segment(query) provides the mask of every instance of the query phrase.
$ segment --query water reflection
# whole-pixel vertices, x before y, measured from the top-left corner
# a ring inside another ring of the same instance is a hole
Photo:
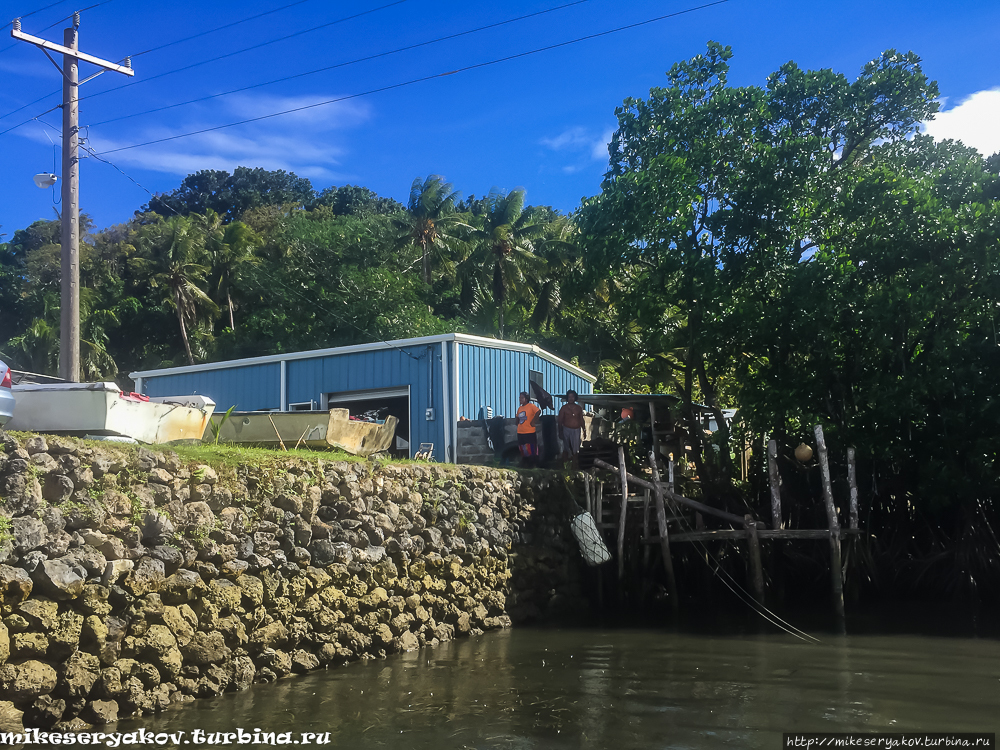
[[[141,723],[119,724],[119,729],[142,726],[154,731],[262,729],[271,732],[329,732],[339,747],[476,748],[779,748],[782,731],[998,731],[1000,720],[1000,644],[996,641],[910,637],[830,637],[818,646],[779,636],[695,636],[655,631],[533,630],[519,629],[285,681],[195,704]]]

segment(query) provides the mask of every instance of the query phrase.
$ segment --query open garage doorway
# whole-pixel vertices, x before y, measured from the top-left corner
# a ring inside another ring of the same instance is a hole
[[[410,422],[410,399],[409,386],[394,388],[325,393],[322,398],[324,410],[339,408],[349,409],[350,416],[355,417],[377,413],[380,420],[389,415],[395,416],[398,421],[393,445],[389,452],[393,457],[406,458],[411,457]]]

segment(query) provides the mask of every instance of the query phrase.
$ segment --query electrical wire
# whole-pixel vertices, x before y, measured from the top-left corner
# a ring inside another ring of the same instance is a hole
[[[41,122],[40,118],[53,111],[60,108],[58,105],[29,119],[21,122],[3,131],[0,131],[0,136],[4,135],[14,130],[37,120]]]
[[[311,0],[296,0],[298,1],[251,16],[208,30],[186,37],[162,44],[144,51],[132,54],[130,57],[134,58],[186,42],[254,20],[300,5]]]
[[[401,88],[460,73],[492,66],[578,43],[606,36],[729,2],[729,0],[715,0],[715,1],[643,21],[588,35],[481,63],[477,63],[446,72],[421,77],[407,81],[388,85],[363,92],[339,97],[242,120],[112,149],[101,152],[109,154],[162,143],[260,121],[374,94]]]
[[[15,17],[22,19],[27,18],[54,7],[69,1],[70,0],[57,0],[57,1],[38,9]],[[13,19],[0,27],[0,31],[13,24]]]
[[[591,0],[576,0],[565,4],[528,14],[425,41],[316,69],[242,87],[185,101],[167,105],[94,123],[94,127],[205,101],[258,88],[325,72],[340,68],[389,56],[499,27],[585,3]]]
[[[211,29],[186,37],[168,42],[128,56],[133,58],[154,52],[220,31],[225,30],[250,21],[299,5],[312,0],[297,0],[295,2],[288,4]],[[55,91],[1,116],[0,120],[5,118],[44,100],[50,96],[57,95],[61,91]],[[105,0],[82,10],[89,10],[114,0]],[[64,18],[49,26],[44,31],[68,19]],[[120,63],[124,61],[125,56],[116,62]],[[11,45],[4,50],[11,48],[16,45]],[[61,3],[68,0],[60,0]]]
[[[313,27],[290,34],[208,59],[192,63],[188,65],[124,84],[116,87],[82,97],[80,101],[94,98],[135,86],[198,67],[291,39],[316,31],[369,15],[404,3],[409,0],[393,0],[395,1],[380,6]]]
[[[693,542],[700,547],[706,558],[711,558],[715,564],[715,568],[710,568],[715,576],[738,598],[766,620],[787,633],[807,642],[821,643],[820,640],[789,623],[757,600],[739,584],[736,580],[722,565],[721,561],[709,551],[708,547],[700,539]],[[686,517],[675,511],[675,517],[685,524],[689,533],[694,533],[695,529]],[[730,581],[719,575],[721,571]]]

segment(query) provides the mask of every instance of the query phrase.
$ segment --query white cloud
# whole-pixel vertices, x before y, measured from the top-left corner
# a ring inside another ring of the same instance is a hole
[[[573,127],[552,138],[543,138],[540,143],[554,151],[581,152],[588,154],[593,160],[600,161],[607,158],[607,145],[613,133],[613,129],[608,129],[599,135],[581,127]]]
[[[962,141],[965,145],[975,148],[985,156],[1000,152],[1000,87],[976,92],[951,109],[939,112],[934,119],[923,124],[923,130],[938,140],[951,139]]]
[[[107,154],[107,159],[123,167],[129,166],[176,175],[184,175],[204,169],[234,170],[238,166],[260,167],[270,170],[283,169],[311,179],[335,180],[344,177],[337,170],[345,153],[342,132],[366,122],[370,116],[369,108],[356,102],[343,102],[309,108],[285,115],[142,147]],[[124,146],[167,138],[177,134],[213,127],[217,123],[253,118],[279,111],[299,108],[334,98],[331,94],[306,97],[242,96],[228,98],[224,105],[206,108],[191,118],[170,126],[156,125],[140,128],[127,125],[121,130],[126,136],[108,135],[114,131],[109,126],[90,128],[88,145],[100,155]],[[24,136],[36,141],[43,136],[29,131]]]
[[[570,163],[563,165],[561,171],[566,174],[573,174],[591,167],[594,162],[607,162],[608,158],[607,146],[615,130],[609,128],[599,134],[585,128],[577,126],[565,130],[557,136],[541,139],[540,143],[548,149],[565,155]]]

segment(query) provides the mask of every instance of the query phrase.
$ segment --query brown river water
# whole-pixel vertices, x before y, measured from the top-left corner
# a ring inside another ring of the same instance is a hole
[[[782,732],[1000,732],[1000,639],[906,635],[819,636],[821,644],[805,643],[785,634],[705,635],[653,629],[539,629],[521,628],[285,680],[193,704],[141,722],[120,722],[116,731],[186,732],[254,732],[329,733],[329,748],[515,748],[775,748],[782,747]]]

